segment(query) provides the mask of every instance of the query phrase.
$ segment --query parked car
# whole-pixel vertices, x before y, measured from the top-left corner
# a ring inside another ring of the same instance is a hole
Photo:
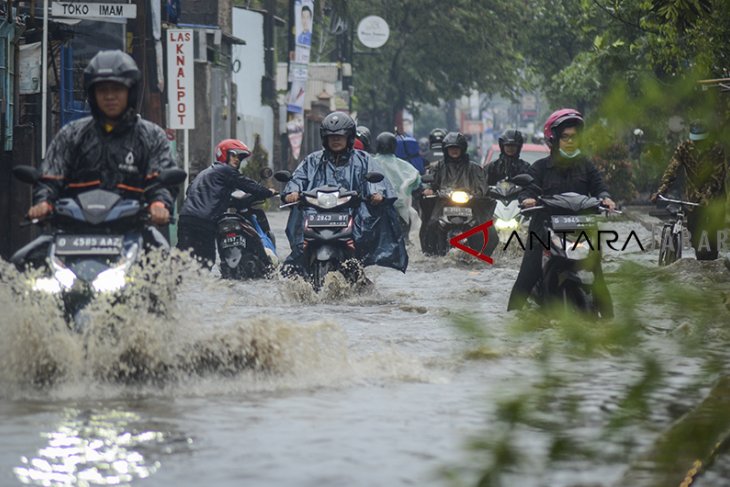
[[[531,165],[532,163],[549,155],[549,148],[545,145],[539,144],[525,143],[522,148],[520,157]],[[482,161],[482,167],[486,166],[487,163],[499,158],[500,152],[499,144],[493,144],[489,149]]]

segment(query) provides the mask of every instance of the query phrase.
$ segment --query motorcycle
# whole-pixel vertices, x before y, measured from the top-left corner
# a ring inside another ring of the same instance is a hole
[[[353,235],[355,213],[361,202],[361,197],[358,192],[332,186],[321,186],[301,193],[300,201],[281,205],[281,209],[297,205],[302,209],[304,216],[303,231],[305,272],[316,292],[322,289],[326,275],[330,272],[339,271],[352,283],[361,276],[361,268],[356,265],[354,270],[349,264],[357,257]],[[274,176],[276,180],[286,184],[293,178],[288,171],[278,171]],[[381,173],[370,172],[364,177],[369,183],[377,183],[385,179]]]
[[[522,214],[520,210],[518,199],[519,194],[523,190],[523,186],[516,183],[520,179],[514,179],[506,178],[489,187],[489,195],[496,200],[496,204],[493,215],[494,226],[497,232],[499,242],[508,242],[513,232],[520,232],[525,229],[529,218]]]
[[[85,322],[84,310],[97,295],[117,293],[127,286],[130,268],[141,259],[144,243],[169,250],[169,244],[163,235],[149,223],[148,203],[144,201],[124,198],[116,193],[101,189],[93,189],[79,193],[73,197],[59,199],[52,214],[44,220],[32,220],[26,224],[49,224],[50,231],[31,242],[16,252],[11,258],[11,262],[22,271],[28,266],[45,268],[45,275],[34,280],[30,285],[33,291],[58,295],[63,302],[65,317],[71,328],[81,331]],[[171,187],[181,184],[188,175],[181,169],[168,169],[160,173],[154,186],[148,187],[146,191],[159,186]],[[13,175],[21,181],[30,184],[36,183],[41,177],[40,171],[30,166],[17,166],[13,168]]]
[[[597,226],[596,215],[610,210],[597,198],[573,193],[565,193],[546,197],[540,197],[538,206],[522,209],[523,216],[535,212],[547,212],[545,227],[546,243],[537,236],[530,235],[530,245],[538,244],[543,246],[542,268],[542,277],[533,291],[533,296],[539,304],[543,304],[548,301],[561,301],[565,307],[600,315],[600,308],[594,288],[596,272],[600,270],[600,252],[597,240],[590,241],[597,235]],[[616,210],[611,210],[616,213],[621,213]]]
[[[252,195],[240,190],[234,190],[231,195],[230,202],[227,209],[219,219],[217,225],[217,246],[220,257],[220,269],[222,277],[228,279],[249,279],[263,277],[269,275],[278,264],[274,237],[269,233],[265,233],[258,222],[257,213],[255,206],[263,201],[255,199]]]
[[[477,205],[482,204],[486,200],[492,200],[488,197],[479,197],[465,189],[439,189],[431,195],[421,197],[424,199],[438,199],[439,204],[433,205],[433,210],[439,213],[430,216],[438,220],[437,235],[429,235],[427,231],[421,231],[421,246],[424,253],[442,256],[447,254],[451,248],[450,241],[455,237],[471,229],[477,225],[484,222],[477,221],[475,213]],[[482,249],[481,253],[491,254],[497,244],[495,231],[493,226],[488,229],[489,233],[486,243],[481,233],[475,235],[467,239],[469,246],[475,249]],[[430,175],[426,175],[421,180],[426,183],[431,183],[434,178]]]

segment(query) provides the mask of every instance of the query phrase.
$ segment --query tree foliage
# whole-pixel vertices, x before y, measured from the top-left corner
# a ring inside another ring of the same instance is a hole
[[[387,43],[379,49],[370,49],[360,44],[355,34],[353,40],[353,60],[355,107],[362,119],[373,126],[392,127],[396,113],[404,107],[416,112],[419,103],[436,104],[441,100],[453,99],[468,93],[473,89],[489,93],[516,94],[519,89],[524,60],[519,50],[519,34],[505,19],[515,22],[524,16],[524,9],[512,2],[497,0],[482,1],[466,0],[443,2],[432,0],[407,0],[396,2],[355,0],[340,3],[334,12],[349,19],[350,29],[355,30],[359,21],[367,15],[380,15],[388,23],[391,35]]]

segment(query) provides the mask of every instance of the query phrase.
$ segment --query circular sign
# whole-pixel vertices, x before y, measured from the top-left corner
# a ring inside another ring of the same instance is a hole
[[[389,27],[385,20],[381,17],[372,15],[364,18],[359,22],[357,29],[357,35],[360,42],[365,46],[369,48],[378,48],[384,45],[387,41],[389,37]]]

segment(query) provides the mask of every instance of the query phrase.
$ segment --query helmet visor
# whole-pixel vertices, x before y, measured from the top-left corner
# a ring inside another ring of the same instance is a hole
[[[237,157],[240,160],[244,159],[250,155],[250,152],[242,149],[231,149],[228,151],[228,155]]]

